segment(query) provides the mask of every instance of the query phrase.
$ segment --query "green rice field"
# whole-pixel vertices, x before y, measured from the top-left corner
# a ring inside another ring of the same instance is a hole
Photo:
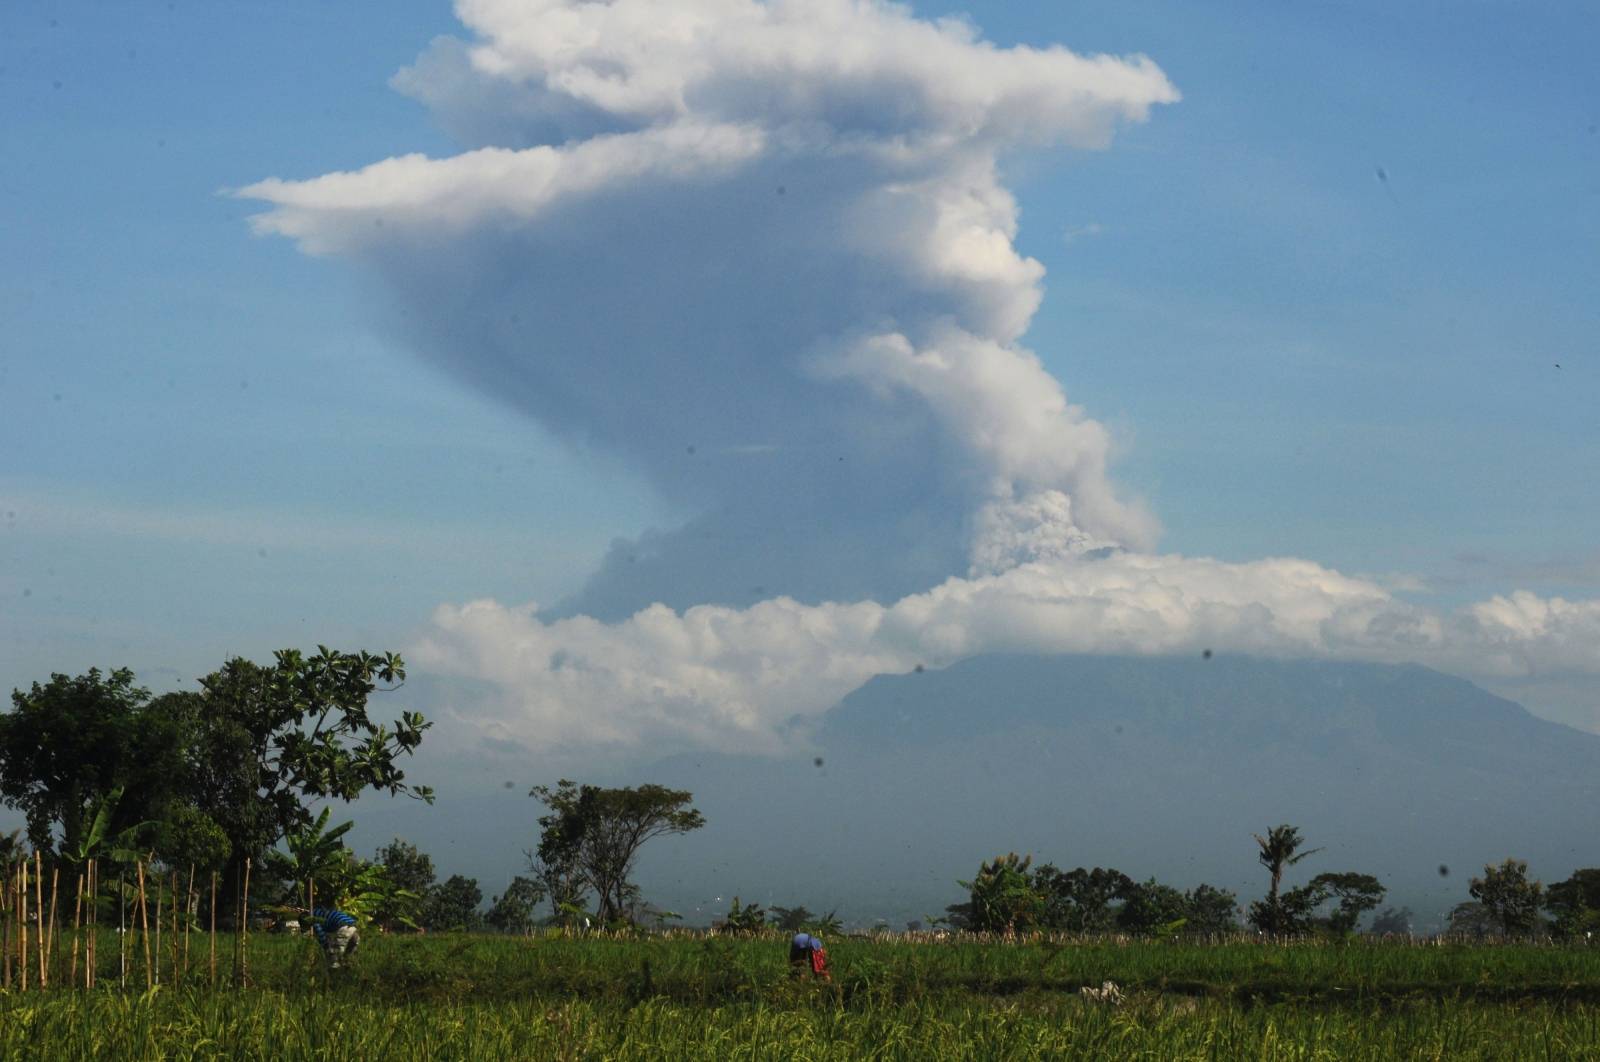
[[[125,980],[116,939],[101,939],[97,987],[10,988],[0,998],[0,1058],[494,1059],[767,1058],[1534,1059],[1600,1058],[1600,953],[1583,946],[1356,941],[1303,943],[932,939],[836,939],[831,947],[832,981],[790,978],[782,937],[728,938],[681,934],[649,937],[368,936],[351,968],[330,976],[309,938],[250,936],[245,986],[237,986],[232,938],[220,939],[216,986],[211,985],[206,938],[191,940],[187,973],[168,947],[160,984],[148,988],[141,946],[131,945]],[[1085,1000],[1078,991],[1111,980],[1124,994],[1119,1006]]]

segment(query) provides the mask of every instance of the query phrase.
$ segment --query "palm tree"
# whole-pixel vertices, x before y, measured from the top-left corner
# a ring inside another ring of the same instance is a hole
[[[1320,848],[1301,852],[1297,851],[1304,842],[1297,827],[1284,824],[1269,829],[1267,836],[1253,835],[1259,847],[1258,860],[1269,871],[1271,878],[1267,907],[1273,918],[1274,930],[1276,930],[1276,915],[1280,908],[1279,899],[1280,884],[1285,868],[1293,866],[1306,858],[1324,849]]]

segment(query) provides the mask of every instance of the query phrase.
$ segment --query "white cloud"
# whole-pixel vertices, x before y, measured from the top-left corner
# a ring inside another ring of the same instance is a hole
[[[1571,603],[1519,594],[1448,614],[1417,608],[1375,585],[1305,561],[1282,558],[1235,565],[1209,559],[1122,553],[1094,560],[1062,560],[1022,565],[994,575],[952,580],[889,605],[866,602],[805,606],[783,598],[741,609],[701,606],[679,613],[658,605],[614,625],[583,618],[544,622],[536,610],[483,601],[438,610],[433,632],[412,651],[417,664],[437,672],[486,679],[499,690],[478,721],[492,732],[530,745],[609,744],[775,751],[794,739],[791,722],[814,719],[874,674],[906,672],[920,664],[937,668],[987,652],[1172,654],[1212,650],[1279,656],[1425,662],[1467,674],[1522,675],[1550,667],[1600,674],[1600,602]]]
[[[610,186],[649,179],[673,181],[703,178],[755,156],[763,147],[760,129],[729,125],[685,124],[655,130],[598,137],[568,148],[540,147],[518,150],[484,148],[446,159],[432,159],[416,154],[384,160],[354,172],[331,173],[302,183],[270,179],[244,187],[236,195],[274,202],[278,209],[252,219],[257,232],[293,237],[309,253],[352,251],[371,241],[374,231],[393,225],[404,239],[445,238],[478,224],[527,222],[565,201],[599,192]]]
[[[271,205],[253,221],[257,231],[294,238],[306,252],[357,258],[393,285],[405,324],[423,352],[568,437],[613,450],[648,474],[670,504],[704,514],[693,534],[719,536],[720,564],[703,562],[688,532],[652,538],[653,578],[681,605],[757,583],[807,599],[907,593],[965,567],[974,559],[973,515],[1020,503],[1076,521],[1054,537],[1152,546],[1155,521],[1114,491],[1106,475],[1107,432],[1073,405],[1019,340],[1039,304],[1042,265],[1016,251],[1017,204],[997,176],[1002,152],[1044,142],[1094,148],[1178,93],[1150,59],[1078,55],[1064,48],[995,47],[962,20],[920,21],[902,6],[865,0],[732,0],[472,3],[456,6],[473,39],[439,41],[395,83],[433,108],[471,147],[448,159],[406,155],[306,180],[264,179],[237,193]],[[806,512],[820,512],[854,550],[875,553],[854,570],[811,548]],[[757,434],[773,459],[727,466]],[[1069,507],[1024,501],[1053,492],[1072,499]]]
[[[481,602],[441,608],[413,659],[425,669],[487,681],[497,694],[472,717],[486,736],[525,743],[781,748],[792,718],[812,719],[870,676],[992,651],[1169,653],[1213,650],[1429,662],[1473,673],[1517,674],[1554,666],[1595,672],[1596,605],[1513,595],[1449,615],[1410,606],[1376,583],[1289,558],[1237,564],[1154,554],[1155,520],[1115,491],[1107,470],[1110,437],[1019,342],[1040,302],[1043,267],[1016,250],[1018,206],[998,177],[1003,153],[1045,143],[1095,149],[1179,94],[1149,58],[1077,55],[1063,48],[995,47],[963,20],[919,21],[903,6],[867,0],[459,0],[470,40],[440,39],[393,83],[429,106],[466,149],[448,159],[407,155],[308,180],[262,180],[239,193],[269,203],[256,228],[361,262],[392,287],[403,326],[424,354],[567,437],[610,449],[646,473],[668,501],[698,515],[682,528],[618,544],[579,602],[612,620]]]

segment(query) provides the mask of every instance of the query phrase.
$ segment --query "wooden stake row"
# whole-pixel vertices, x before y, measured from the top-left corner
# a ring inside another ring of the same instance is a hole
[[[60,862],[47,869],[50,887],[46,898],[44,853],[36,852],[0,868],[5,883],[0,890],[0,981],[5,989],[51,988],[53,975],[65,974],[65,986],[92,989],[98,984],[101,884],[99,860],[90,859],[74,870],[69,866],[72,915],[70,950],[59,940],[58,919],[65,921]],[[142,957],[145,988],[160,985],[164,965],[173,985],[185,984],[191,977],[191,940],[201,900],[192,866],[185,881],[172,869],[166,882],[149,874],[149,864],[142,860],[134,862],[132,883],[120,868],[116,885],[119,987],[128,986],[131,935],[140,937],[134,957]],[[249,884],[251,861],[247,860],[237,898],[237,927],[235,935],[234,983],[241,986],[248,983]],[[215,987],[218,973],[216,948],[218,873],[211,871],[207,982]],[[154,928],[152,932],[151,885],[154,889]],[[168,937],[164,952],[161,938],[164,926]]]

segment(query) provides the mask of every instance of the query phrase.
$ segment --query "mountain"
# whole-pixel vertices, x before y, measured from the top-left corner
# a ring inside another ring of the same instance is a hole
[[[646,849],[640,881],[694,923],[720,912],[735,892],[747,901],[832,907],[852,922],[917,919],[963,897],[954,883],[995,853],[1017,850],[1064,867],[1098,864],[1188,887],[1205,880],[1253,899],[1266,888],[1250,834],[1292,822],[1320,852],[1291,872],[1290,884],[1326,869],[1376,873],[1425,927],[1467,896],[1467,879],[1486,863],[1516,855],[1547,883],[1600,860],[1593,829],[1600,790],[1600,736],[1545,721],[1463,680],[1420,667],[1232,657],[985,656],[940,670],[875,678],[831,710],[815,733],[813,753],[784,760],[722,755],[677,756],[638,771],[636,777],[691,789],[709,824],[703,831]]]

